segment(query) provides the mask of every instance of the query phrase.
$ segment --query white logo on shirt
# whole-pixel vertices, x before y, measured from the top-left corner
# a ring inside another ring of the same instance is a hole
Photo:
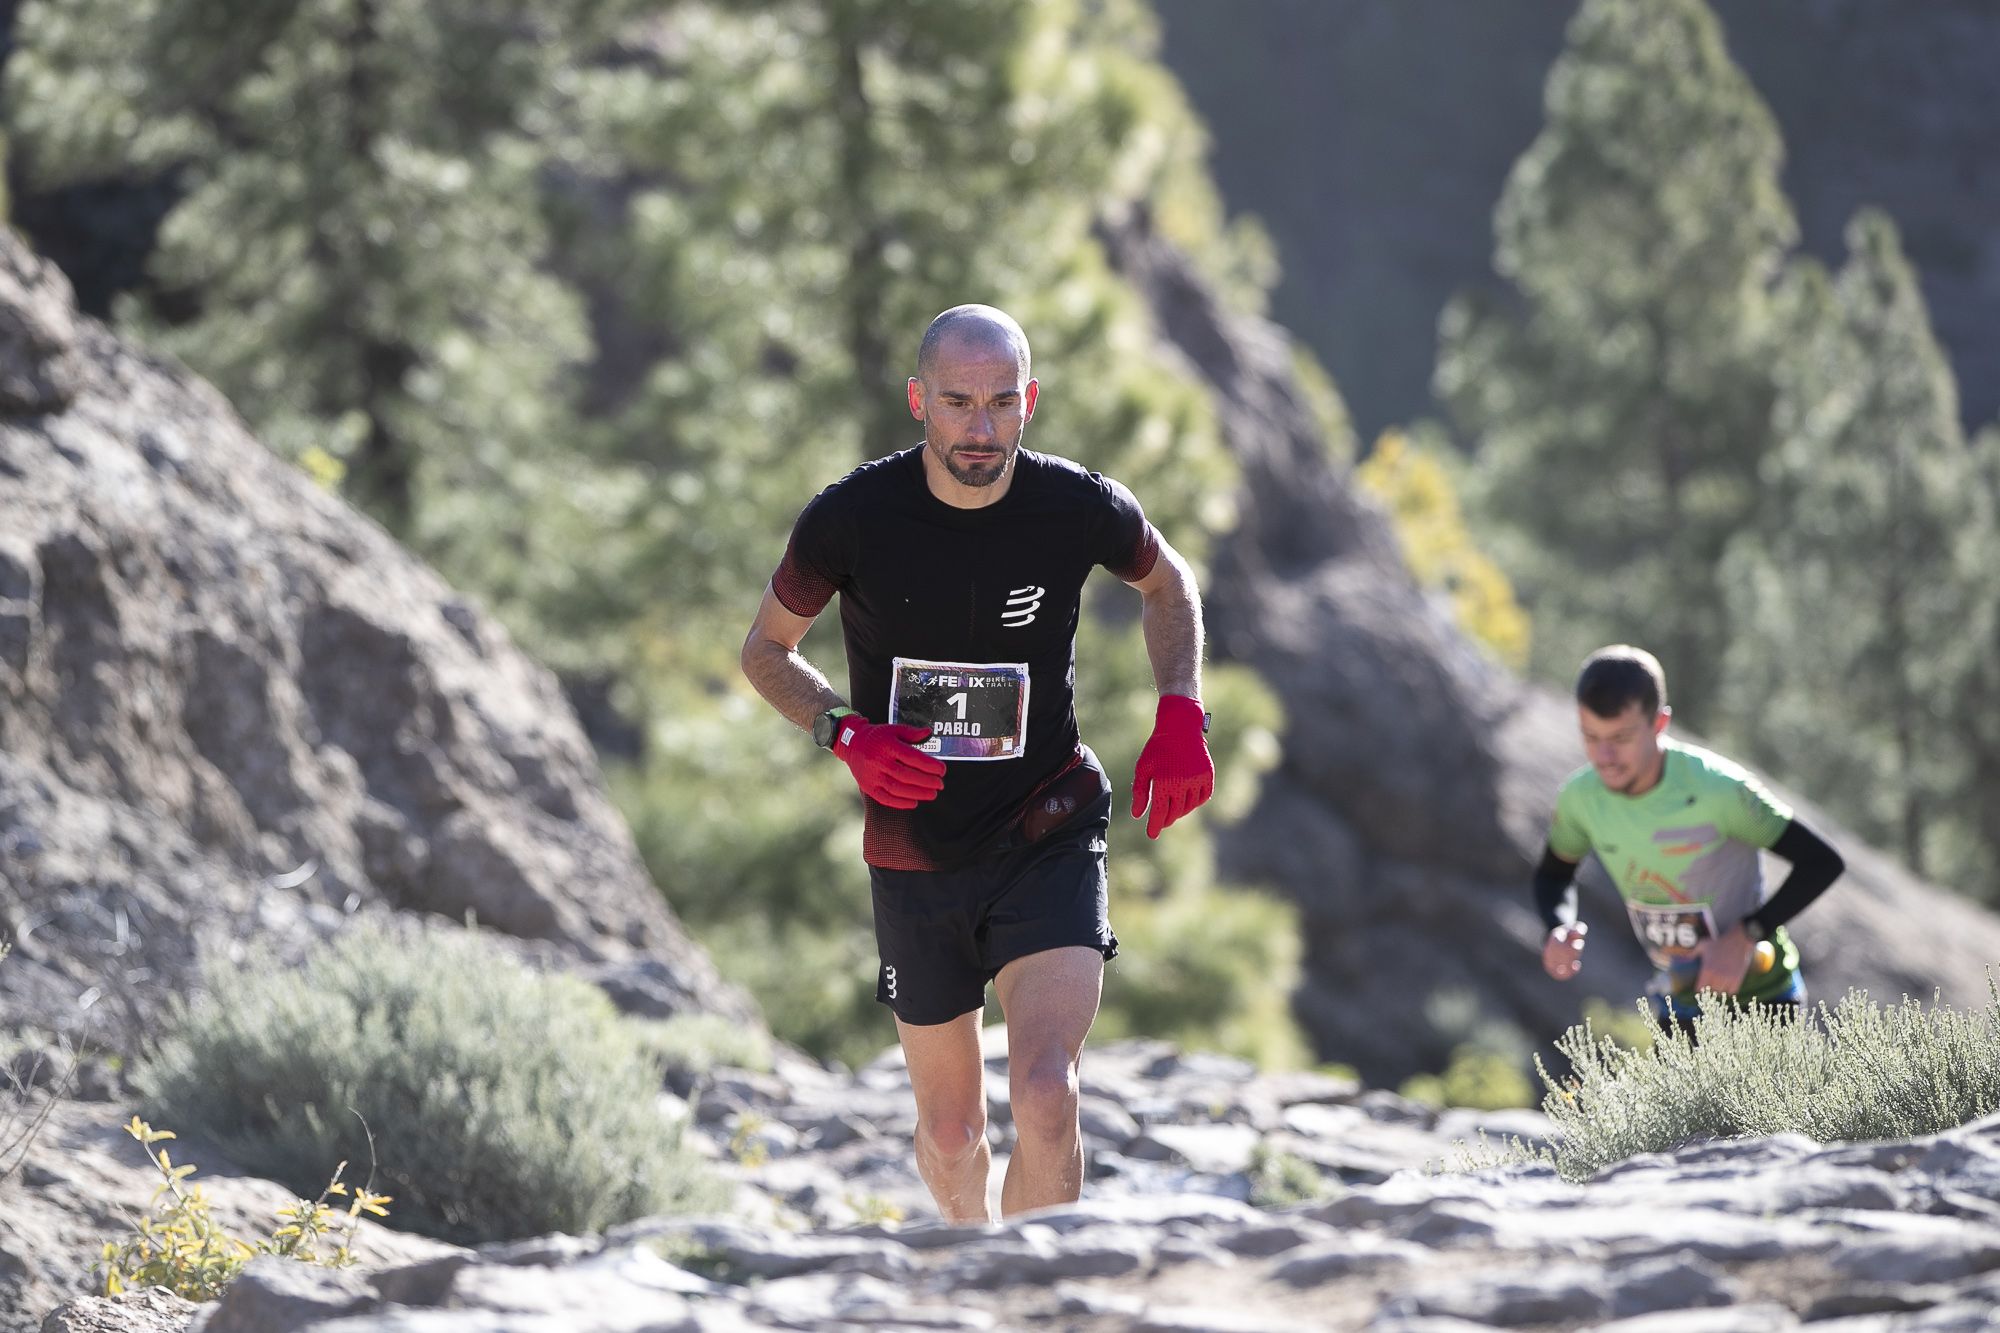
[[[1010,628],[1024,627],[1033,621],[1046,590],[1038,585],[1010,590],[1002,617],[1003,626]]]
[[[884,982],[887,994],[890,999],[897,999],[897,969],[893,966],[884,966]]]

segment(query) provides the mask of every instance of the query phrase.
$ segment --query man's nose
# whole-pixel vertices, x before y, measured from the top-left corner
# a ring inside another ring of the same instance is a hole
[[[975,440],[990,440],[994,434],[994,419],[990,410],[982,409],[975,412],[969,426],[968,435]]]

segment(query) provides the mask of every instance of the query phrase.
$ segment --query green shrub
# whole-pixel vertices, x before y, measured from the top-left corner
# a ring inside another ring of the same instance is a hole
[[[396,1225],[456,1242],[473,1243],[559,1231],[578,1234],[651,1213],[717,1205],[719,1190],[656,1107],[661,1071],[634,1025],[620,1018],[603,994],[573,977],[531,971],[479,936],[440,926],[355,927],[297,969],[266,962],[211,970],[209,994],[177,1009],[171,1026],[138,1071],[135,1081],[153,1118],[203,1130],[248,1169],[270,1176],[303,1196],[318,1188],[329,1160],[368,1160],[371,1130],[383,1189],[398,1198]]]
[[[1851,992],[1836,1005],[1795,1017],[1769,1007],[1712,1004],[1697,1018],[1692,1039],[1678,1032],[1664,1034],[1645,1051],[1623,1047],[1586,1024],[1567,1032],[1556,1047],[1570,1061],[1572,1076],[1557,1082],[1537,1060],[1549,1092],[1542,1105],[1560,1133],[1553,1149],[1535,1155],[1516,1145],[1515,1156],[1547,1159],[1567,1179],[1582,1180],[1618,1160],[1711,1139],[1795,1132],[1819,1142],[1905,1138],[1936,1133],[2000,1109],[2000,987],[1984,1010],[1964,1013],[1938,1003],[1929,1008],[1907,997],[1894,1006],[1877,1006],[1863,992]]]
[[[1445,986],[1434,989],[1422,1002],[1425,1020],[1439,1037],[1451,1043],[1449,1060],[1445,1070],[1414,1075],[1398,1089],[1403,1097],[1435,1107],[1458,1107],[1493,1110],[1533,1106],[1536,1094],[1529,1074],[1533,1043],[1517,1025],[1491,1015],[1487,1002],[1475,991],[1463,986]]]
[[[1504,1053],[1469,1043],[1454,1047],[1448,1067],[1441,1073],[1416,1075],[1405,1081],[1399,1091],[1405,1098],[1436,1107],[1457,1107],[1486,1110],[1512,1109],[1533,1105],[1533,1086],[1516,1059]]]
[[[697,1077],[717,1068],[735,1068],[768,1074],[773,1067],[772,1043],[768,1034],[758,1027],[714,1014],[686,1014],[659,1021],[639,1021],[638,1027],[644,1047],[669,1071]]]
[[[1313,1201],[1327,1196],[1335,1190],[1315,1164],[1295,1154],[1269,1148],[1260,1142],[1253,1151],[1248,1173],[1250,1184],[1249,1202],[1256,1207],[1279,1207]]]

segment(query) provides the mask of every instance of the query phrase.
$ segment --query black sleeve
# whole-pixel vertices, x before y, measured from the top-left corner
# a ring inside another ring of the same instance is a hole
[[[1771,851],[1792,863],[1792,870],[1775,894],[1747,918],[1757,922],[1767,934],[1794,918],[1839,877],[1845,869],[1844,860],[1835,849],[1800,820],[1794,817],[1771,847]]]
[[[784,554],[770,581],[773,593],[789,612],[807,618],[815,618],[845,585],[854,562],[854,527],[833,487],[810,502],[796,520]]]
[[[1537,910],[1549,930],[1574,924],[1577,917],[1577,902],[1573,879],[1578,863],[1566,860],[1545,846],[1544,855],[1534,874],[1533,883]]]
[[[1114,479],[1093,474],[1101,499],[1092,559],[1125,582],[1136,582],[1150,573],[1156,562],[1159,550],[1159,535],[1147,519],[1139,502],[1129,489]]]

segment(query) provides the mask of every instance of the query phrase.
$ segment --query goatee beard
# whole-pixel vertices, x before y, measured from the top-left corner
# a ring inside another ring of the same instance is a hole
[[[1016,449],[995,445],[999,456],[990,463],[966,463],[959,460],[955,450],[940,450],[939,456],[948,474],[958,483],[969,487],[982,488],[996,484],[1005,474],[1015,455]]]
[[[971,465],[960,465],[947,458],[947,469],[956,481],[964,485],[981,488],[995,484],[1005,472],[1006,460],[1002,459],[989,464]]]

